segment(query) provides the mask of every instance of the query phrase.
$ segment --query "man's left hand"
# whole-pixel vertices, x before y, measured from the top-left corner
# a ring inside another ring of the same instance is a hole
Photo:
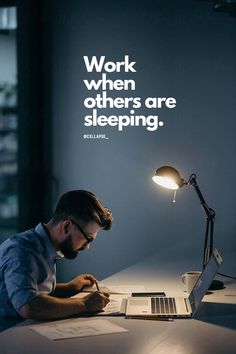
[[[96,278],[93,275],[89,274],[83,274],[78,276],[68,283],[69,287],[73,290],[73,292],[77,293],[81,291],[83,287],[88,286],[94,286],[92,285],[96,282]]]

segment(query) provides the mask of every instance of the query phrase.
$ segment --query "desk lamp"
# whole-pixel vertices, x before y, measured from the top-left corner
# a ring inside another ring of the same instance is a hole
[[[213,238],[215,215],[215,211],[207,205],[199,188],[196,179],[196,174],[191,174],[188,181],[185,181],[181,176],[179,172],[174,168],[170,166],[163,166],[158,168],[152,178],[154,182],[161,186],[172,190],[176,190],[184,186],[193,186],[200,200],[200,202],[205,212],[206,216],[206,224],[205,237],[203,257],[203,269],[204,269],[209,260],[209,259],[213,252]],[[223,282],[216,280],[214,280],[211,285],[209,289],[212,290],[223,289],[224,287]]]

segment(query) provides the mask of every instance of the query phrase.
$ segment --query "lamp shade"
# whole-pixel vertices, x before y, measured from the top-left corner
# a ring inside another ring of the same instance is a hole
[[[170,189],[175,190],[182,187],[184,185],[184,181],[181,177],[178,171],[174,168],[170,166],[163,166],[159,168],[158,168],[152,178],[154,182],[163,187]]]

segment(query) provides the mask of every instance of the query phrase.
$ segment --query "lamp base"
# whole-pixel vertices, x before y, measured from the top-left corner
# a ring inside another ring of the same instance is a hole
[[[225,288],[224,283],[221,281],[217,280],[213,280],[209,288],[209,290],[220,290]]]

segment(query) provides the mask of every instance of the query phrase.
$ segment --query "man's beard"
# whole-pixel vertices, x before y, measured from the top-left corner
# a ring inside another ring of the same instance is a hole
[[[60,248],[61,253],[65,256],[65,258],[69,259],[73,259],[77,257],[79,251],[84,249],[83,248],[82,246],[79,250],[73,250],[72,243],[72,236],[71,234],[61,243]]]

